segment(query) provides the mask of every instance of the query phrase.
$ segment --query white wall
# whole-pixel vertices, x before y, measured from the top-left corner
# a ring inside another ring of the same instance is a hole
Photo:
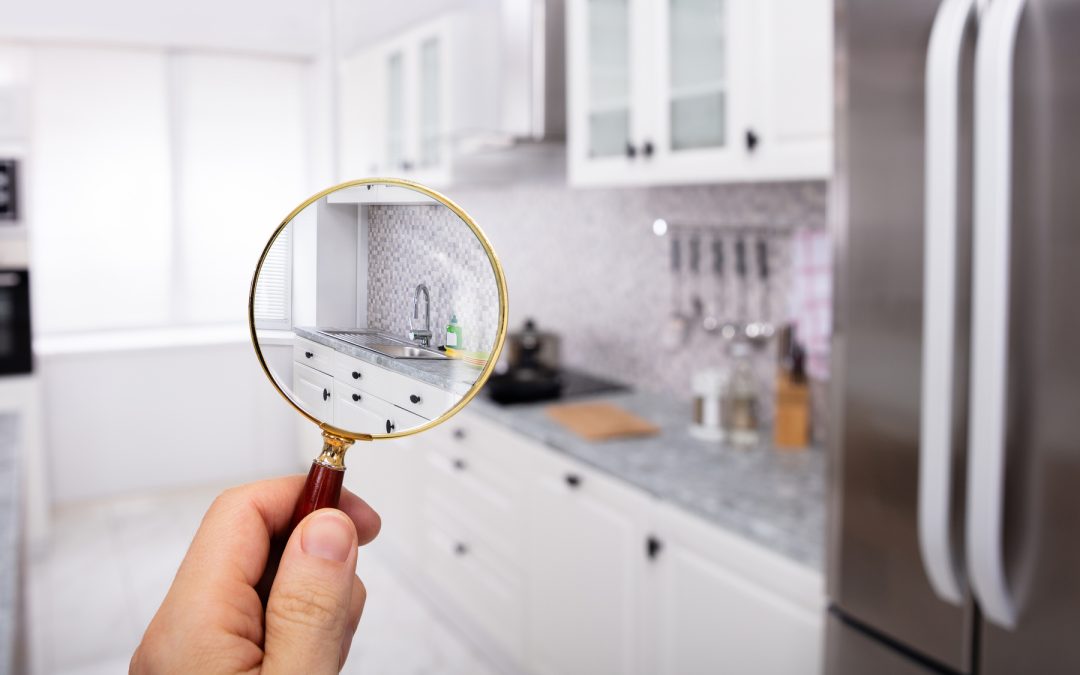
[[[295,55],[313,55],[317,53],[322,35],[326,1],[278,0],[186,0],[180,3],[151,0],[0,0],[0,37],[55,40],[68,42],[105,41],[120,44],[207,48]]]
[[[295,426],[301,418],[267,382],[248,343],[231,343],[42,355],[38,360],[42,386],[46,468],[51,480],[50,492],[54,505],[125,493],[136,493],[210,483],[236,483],[298,471]]]

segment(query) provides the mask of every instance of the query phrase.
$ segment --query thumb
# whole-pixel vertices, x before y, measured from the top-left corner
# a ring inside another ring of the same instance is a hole
[[[307,516],[295,529],[286,545],[267,602],[263,673],[338,673],[341,666],[342,645],[347,631],[351,630],[348,614],[355,575],[358,541],[354,525],[345,514],[335,509],[321,509]]]

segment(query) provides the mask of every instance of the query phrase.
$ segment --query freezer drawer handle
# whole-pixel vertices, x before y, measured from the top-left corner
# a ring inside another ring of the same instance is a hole
[[[973,297],[967,497],[967,550],[968,572],[973,592],[986,619],[1005,628],[1015,627],[1016,609],[1007,584],[1004,566],[1003,525],[1007,383],[1010,271],[1011,148],[1013,55],[1017,31],[1025,4],[1024,0],[994,0],[984,13],[975,57],[975,117]]]
[[[918,488],[918,535],[923,564],[934,592],[943,600],[960,606],[965,592],[959,563],[953,555],[951,518],[953,449],[952,445],[957,231],[957,195],[960,56],[969,19],[976,14],[976,0],[947,0],[941,4],[935,18],[929,42],[925,79],[925,166],[923,315],[919,477]]]

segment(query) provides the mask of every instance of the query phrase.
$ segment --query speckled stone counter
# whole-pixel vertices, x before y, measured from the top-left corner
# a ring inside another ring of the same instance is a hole
[[[480,370],[457,360],[395,359],[317,332],[315,328],[294,327],[293,332],[299,336],[358,359],[431,385],[443,390],[462,395],[472,387]],[[328,331],[339,330],[334,328],[323,328]]]
[[[584,440],[551,420],[544,411],[547,403],[500,407],[481,395],[469,405],[468,409],[641,489],[658,498],[686,510],[816,570],[823,570],[825,517],[825,455],[822,450],[780,451],[763,442],[758,448],[740,449],[699,440],[689,434],[689,403],[637,392],[596,397],[620,406],[661,427],[661,433],[653,437],[592,442]]]

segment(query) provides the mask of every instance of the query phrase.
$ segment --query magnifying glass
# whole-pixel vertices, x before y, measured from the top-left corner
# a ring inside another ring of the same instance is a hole
[[[248,323],[257,358],[272,384],[296,410],[322,430],[323,448],[314,460],[292,518],[291,529],[313,510],[337,506],[344,476],[346,451],[357,441],[375,441],[412,435],[434,427],[462,409],[478,392],[494,368],[505,339],[508,307],[504,274],[490,243],[473,219],[445,196],[414,182],[399,179],[377,178],[346,182],[318,193],[297,207],[274,231],[259,257],[249,296]]]

